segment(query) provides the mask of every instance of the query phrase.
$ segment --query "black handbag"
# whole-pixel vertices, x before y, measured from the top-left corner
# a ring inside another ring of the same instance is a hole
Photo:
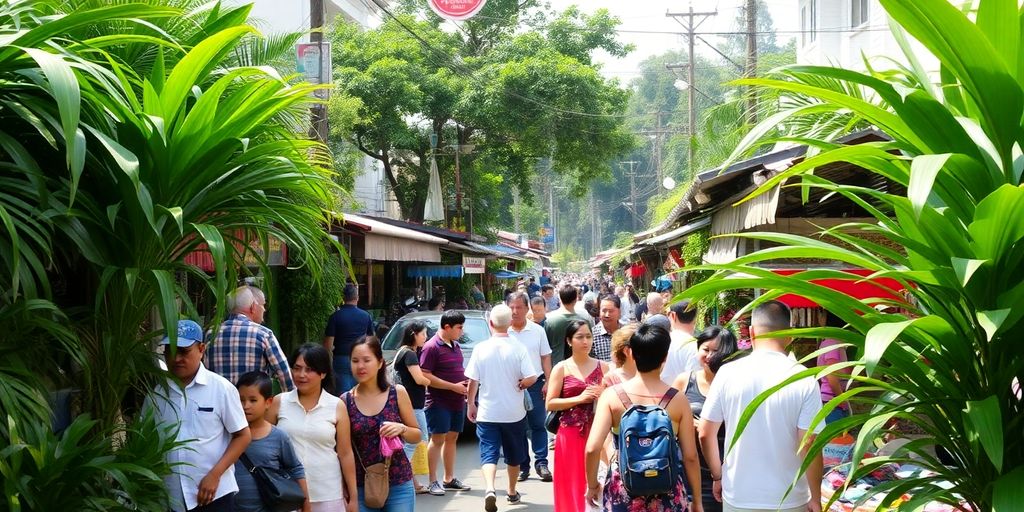
[[[552,434],[556,435],[559,429],[560,425],[560,418],[563,411],[559,410],[560,411],[549,411],[546,416],[545,421],[545,429]]]
[[[285,471],[262,466],[254,466],[247,455],[243,453],[240,459],[255,481],[261,498],[268,509],[274,512],[289,512],[301,509],[306,501],[306,495],[296,480],[292,479],[291,475]]]

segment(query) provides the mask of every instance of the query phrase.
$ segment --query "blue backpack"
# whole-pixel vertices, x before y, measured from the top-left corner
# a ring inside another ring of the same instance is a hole
[[[630,497],[638,497],[669,494],[674,492],[681,473],[681,457],[671,418],[665,409],[678,391],[671,387],[663,396],[658,405],[634,405],[619,384],[614,389],[626,410],[621,417],[619,428],[618,451],[621,478]]]

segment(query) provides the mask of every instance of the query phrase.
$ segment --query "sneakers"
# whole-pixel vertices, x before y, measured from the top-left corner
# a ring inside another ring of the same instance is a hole
[[[453,477],[451,480],[443,483],[443,488],[447,490],[462,491],[467,491],[471,490],[471,487],[463,483],[457,478]]]
[[[528,466],[524,466],[522,470],[520,472],[517,480],[520,482],[526,481],[529,478],[530,474],[530,470]]]
[[[485,498],[485,512],[497,512],[496,497],[495,491],[487,491]]]
[[[427,490],[428,493],[434,496],[444,496],[446,493],[445,489],[439,481],[435,481],[430,484]]]
[[[551,472],[548,468],[546,464],[537,464],[536,471],[542,482],[552,482],[553,476]]]
[[[521,493],[517,492],[513,495],[509,495],[507,496],[507,500],[509,504],[514,505],[519,504],[521,501]]]

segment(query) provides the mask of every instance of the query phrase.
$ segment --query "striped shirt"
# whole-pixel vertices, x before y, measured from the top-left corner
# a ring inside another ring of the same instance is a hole
[[[277,339],[269,328],[253,322],[243,314],[231,314],[226,321],[222,323],[215,338],[206,355],[206,362],[208,369],[222,376],[234,384],[243,373],[261,370],[272,376],[276,375],[278,381],[284,391],[291,391],[294,387],[288,362]]]

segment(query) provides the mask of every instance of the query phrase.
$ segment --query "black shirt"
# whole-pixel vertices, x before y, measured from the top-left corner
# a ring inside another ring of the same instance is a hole
[[[423,409],[425,406],[425,395],[426,387],[416,383],[409,369],[410,366],[419,366],[419,359],[415,351],[408,348],[401,349],[400,359],[396,359],[396,363],[395,368],[399,375],[401,380],[401,384],[405,387],[410,397],[413,409]]]

